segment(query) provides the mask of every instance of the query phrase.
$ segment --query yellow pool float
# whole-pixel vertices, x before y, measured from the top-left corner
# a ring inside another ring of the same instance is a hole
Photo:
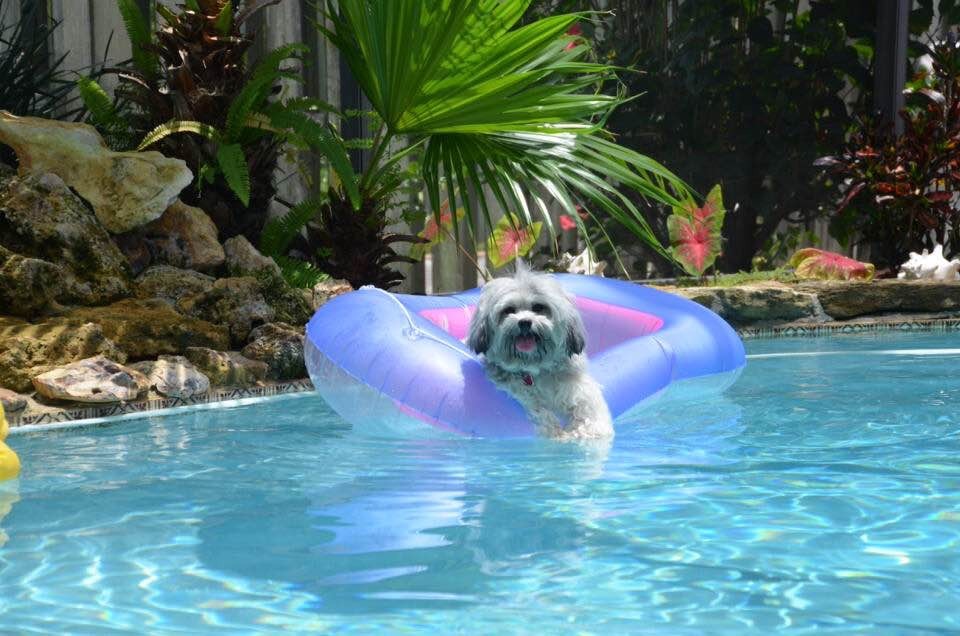
[[[7,436],[9,428],[4,414],[3,407],[0,405],[0,481],[16,478],[20,472],[20,461],[16,454],[4,442]]]

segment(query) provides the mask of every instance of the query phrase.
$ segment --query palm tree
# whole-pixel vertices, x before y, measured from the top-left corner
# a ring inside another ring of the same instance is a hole
[[[357,284],[372,283],[390,287],[401,279],[388,266],[406,258],[395,253],[393,244],[410,238],[386,233],[385,209],[404,179],[398,168],[404,156],[419,155],[419,173],[433,210],[439,211],[445,199],[450,209],[464,208],[470,216],[479,212],[490,229],[494,221],[485,196],[471,196],[487,190],[502,208],[529,224],[537,214],[554,234],[547,206],[554,201],[579,223],[578,206],[614,217],[640,239],[666,255],[639,208],[621,188],[633,190],[647,200],[673,206],[692,198],[689,189],[665,167],[645,156],[618,145],[603,128],[606,118],[624,99],[599,92],[603,83],[614,78],[614,67],[588,60],[589,44],[570,31],[578,21],[591,19],[591,14],[575,13],[552,16],[518,27],[531,0],[327,0],[326,24],[315,25],[339,50],[378,117],[369,162],[362,174],[356,174],[346,157],[344,142],[332,127],[313,124],[299,126],[288,118],[275,123],[321,140],[311,145],[330,160],[333,186],[319,199],[303,204],[265,230],[264,239],[274,253],[295,244],[295,252],[323,270]],[[306,239],[298,232],[306,222],[313,230]]]

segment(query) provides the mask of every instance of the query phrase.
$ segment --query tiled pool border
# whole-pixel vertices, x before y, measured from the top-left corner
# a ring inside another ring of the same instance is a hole
[[[189,398],[159,398],[138,402],[84,407],[22,415],[15,412],[6,414],[11,428],[84,423],[88,421],[143,414],[156,411],[201,405],[209,405],[313,391],[312,383],[305,379],[258,387],[225,389]],[[870,320],[801,324],[794,323],[769,327],[750,327],[737,329],[743,339],[754,339],[792,337],[812,337],[845,334],[858,334],[889,331],[910,332],[937,332],[960,331],[960,317],[956,318],[914,319],[899,321]]]

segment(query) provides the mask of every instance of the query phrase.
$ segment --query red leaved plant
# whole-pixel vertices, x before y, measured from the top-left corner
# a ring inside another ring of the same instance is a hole
[[[869,281],[874,277],[875,269],[873,264],[861,262],[837,253],[822,250],[815,248],[804,248],[794,253],[790,260],[790,266],[794,268],[796,276],[803,279],[848,280],[860,280]]]
[[[675,206],[671,215],[667,220],[672,255],[688,274],[701,277],[721,253],[722,243],[721,233],[725,211],[723,205],[721,187],[718,183],[711,190],[702,206],[698,206],[691,200],[680,206]]]

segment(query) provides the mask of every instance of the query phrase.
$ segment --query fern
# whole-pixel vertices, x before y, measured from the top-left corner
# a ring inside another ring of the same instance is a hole
[[[249,168],[242,147],[238,144],[224,144],[218,147],[217,156],[219,167],[223,174],[229,187],[245,207],[249,206],[250,194],[250,179]]]
[[[343,142],[333,128],[328,124],[320,124],[305,114],[284,109],[271,111],[271,121],[278,128],[288,130],[294,141],[298,140],[314,149],[327,159],[345,189],[354,210],[359,210],[361,202],[358,180]]]
[[[259,243],[260,251],[267,256],[277,257],[285,254],[294,240],[302,231],[310,221],[314,219],[325,201],[325,197],[317,197],[310,198],[293,207],[283,216],[272,219],[264,226]]]
[[[175,120],[159,125],[146,135],[137,148],[139,152],[168,136],[173,134],[185,132],[197,134],[206,138],[212,141],[219,142],[220,138],[219,132],[212,126],[195,121]]]
[[[279,65],[285,60],[293,58],[299,59],[299,55],[308,50],[306,46],[299,44],[290,44],[276,49],[267,54],[263,60],[258,64],[250,79],[232,102],[227,114],[224,137],[229,140],[236,139],[243,127],[247,125],[248,120],[253,110],[267,100],[274,85],[282,78],[286,78],[296,81],[303,81],[298,75],[279,70]]]
[[[80,77],[76,82],[77,89],[84,104],[89,112],[89,121],[103,133],[111,148],[115,150],[126,150],[132,143],[130,125],[128,121],[119,113],[111,99],[98,82],[89,77]]]
[[[232,0],[228,0],[221,9],[214,23],[215,28],[221,35],[228,35],[231,31],[233,27],[233,22],[234,12]]]
[[[185,5],[187,9],[193,11],[197,13],[201,13],[202,11],[196,0],[185,0]]]
[[[273,256],[274,260],[281,269],[281,274],[284,279],[291,287],[305,289],[310,289],[320,282],[329,279],[329,275],[317,268],[311,263],[284,256]]]
[[[155,76],[159,65],[159,61],[155,53],[151,52],[150,47],[152,40],[150,24],[141,11],[135,0],[117,0],[117,6],[122,17],[131,46],[134,64],[139,71],[149,77]]]

